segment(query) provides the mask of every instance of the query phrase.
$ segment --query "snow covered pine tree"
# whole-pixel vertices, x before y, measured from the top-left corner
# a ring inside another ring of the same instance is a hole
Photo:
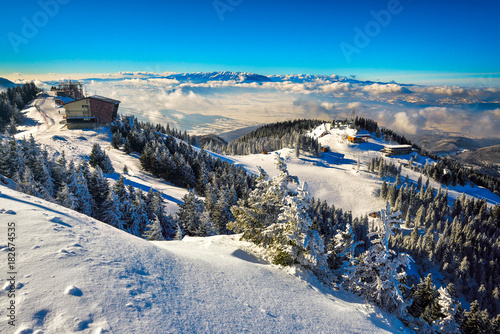
[[[358,294],[398,315],[402,316],[407,306],[407,302],[404,299],[399,286],[408,287],[400,282],[406,275],[405,269],[413,260],[408,254],[402,253],[398,254],[393,250],[389,248],[389,237],[394,234],[393,229],[399,226],[402,220],[396,218],[402,213],[391,213],[390,204],[387,202],[387,209],[380,212],[379,226],[367,236],[375,238],[371,240],[372,246],[354,262],[352,266],[347,272],[344,278],[343,287]]]

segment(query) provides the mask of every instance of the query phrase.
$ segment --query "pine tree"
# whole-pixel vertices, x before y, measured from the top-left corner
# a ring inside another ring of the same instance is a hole
[[[125,223],[122,210],[121,211],[120,203],[119,199],[116,193],[112,189],[109,200],[110,205],[107,211],[104,215],[104,219],[103,221],[112,226],[118,229],[125,231]]]
[[[199,226],[196,234],[200,236],[208,236],[215,235],[217,231],[216,232],[216,227],[211,218],[210,214],[206,208],[205,207],[202,213],[201,213]]]
[[[433,306],[438,303],[438,294],[433,283],[432,275],[429,273],[425,279],[421,279],[421,281],[418,285],[416,290],[413,294],[413,302],[408,309],[409,313],[416,318],[421,317],[428,323],[431,324],[435,319],[430,318],[430,311]],[[430,310],[425,314],[424,314],[427,309]]]
[[[94,144],[90,155],[89,156],[89,163],[92,167],[96,168],[98,166],[102,169],[103,173],[108,174],[114,173],[114,169],[108,156],[101,148],[99,144],[95,143],[97,144]]]
[[[368,235],[376,238],[372,240],[372,245],[352,266],[349,270],[342,285],[347,289],[357,293],[387,309],[401,315],[406,311],[407,303],[401,291],[401,287],[409,288],[401,282],[406,276],[405,269],[412,260],[410,256],[404,253],[398,254],[389,247],[389,237],[394,234],[394,229],[399,227],[401,220],[396,218],[402,213],[391,213],[390,204],[387,202],[387,209],[379,211],[381,219],[376,230]]]
[[[148,219],[146,209],[146,205],[143,199],[143,194],[141,190],[135,192],[135,198],[133,202],[133,210],[131,216],[131,221],[129,225],[129,232],[134,235],[139,237],[143,236],[145,230],[148,223]]]
[[[339,280],[344,274],[348,272],[355,263],[356,247],[364,243],[364,241],[355,241],[355,235],[350,224],[347,224],[345,231],[337,230],[335,235],[332,239],[327,253],[328,259],[328,266]]]
[[[416,227],[421,227],[424,225],[425,217],[425,206],[423,205],[421,205],[418,210],[415,217],[414,223]]]
[[[74,196],[69,189],[69,188],[64,182],[63,185],[60,191],[58,192],[57,197],[57,201],[63,206],[73,210],[76,208],[75,200]]]
[[[205,191],[210,179],[209,173],[204,162],[202,162],[200,168],[198,177],[196,181],[196,190],[202,197],[204,193],[205,195]]]
[[[92,211],[93,217],[100,220],[104,219],[104,214],[109,206],[109,202],[107,201],[109,194],[109,186],[108,182],[104,177],[102,171],[98,165],[90,177],[88,185],[88,189],[91,196],[93,200],[92,201],[93,206]]]
[[[201,216],[204,210],[204,206],[202,201],[197,198],[193,190],[189,190],[191,191],[182,198],[183,203],[179,205],[179,210],[178,214],[179,220],[179,224],[182,229],[184,234],[191,236],[198,236],[199,234],[201,222]]]
[[[279,215],[277,223],[269,225],[262,233],[264,237],[263,246],[271,250],[273,264],[288,265],[297,263],[311,269],[319,274],[325,275],[327,266],[326,255],[323,242],[317,231],[312,229],[312,221],[308,213],[309,203],[306,199],[307,193],[306,188],[307,184],[303,184],[298,190],[297,194],[288,194],[285,198],[283,205],[282,213]]]
[[[87,215],[91,215],[92,213],[93,199],[89,192],[87,181],[82,171],[84,169],[79,169],[76,173],[72,173],[74,176],[72,183],[71,181],[72,188],[71,188],[75,196],[76,200],[76,209],[77,211]]]
[[[123,176],[119,176],[121,177],[113,184],[113,191],[116,195],[119,201],[122,202],[127,198],[127,192],[125,186],[125,182]]]
[[[383,199],[387,199],[389,188],[388,190],[388,186],[385,180],[384,180],[382,184],[381,193],[381,198]]]
[[[219,194],[217,202],[211,212],[211,216],[214,222],[217,234],[227,234],[228,232],[227,225],[230,221],[234,219],[234,217],[230,210],[230,205],[229,191],[227,188],[223,188]]]
[[[442,314],[442,317],[434,321],[433,326],[441,333],[459,334],[460,332],[459,326],[455,319],[455,316],[457,312],[457,306],[453,298],[447,289],[440,287],[438,291],[439,295],[438,302],[440,306],[440,310]]]
[[[27,166],[24,170],[24,172],[22,177],[21,182],[18,186],[22,192],[26,193],[26,194],[38,197],[39,195],[37,182],[34,179],[34,177],[31,171]]]
[[[257,244],[261,244],[263,240],[262,231],[272,224],[276,223],[281,212],[285,196],[289,193],[288,184],[298,182],[297,177],[289,175],[283,159],[277,153],[275,156],[275,164],[280,173],[271,180],[268,180],[268,176],[262,168],[258,167],[260,172],[255,189],[251,192],[246,200],[242,199],[238,200],[238,205],[231,208],[235,220],[228,223],[227,227],[235,233],[243,233],[242,239],[252,241]]]
[[[483,333],[482,328],[479,306],[477,300],[472,302],[470,306],[470,311],[464,313],[464,321],[462,325],[462,332],[467,333]]]
[[[111,139],[111,144],[113,148],[118,149],[122,146],[124,141],[120,131],[116,131],[118,132],[114,132]]]
[[[147,226],[146,230],[143,235],[143,236],[146,240],[153,241],[163,241],[164,239],[161,231],[161,227],[160,222],[158,218],[155,218],[152,222],[150,221]]]
[[[404,222],[405,222],[405,226],[406,228],[410,228],[411,224],[411,206],[410,206],[407,211],[407,212]]]

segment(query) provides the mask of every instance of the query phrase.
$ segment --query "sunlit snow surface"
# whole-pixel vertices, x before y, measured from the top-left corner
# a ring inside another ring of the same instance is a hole
[[[39,331],[53,333],[245,333],[386,333],[403,332],[400,322],[349,294],[330,291],[304,272],[300,275],[268,264],[261,260],[258,252],[253,253],[249,244],[238,241],[238,236],[218,236],[206,238],[187,238],[183,241],[161,242],[148,242],[65,208],[16,192],[0,185],[0,222],[5,235],[7,222],[15,222],[17,231],[16,246],[16,327],[8,325],[4,306],[1,311],[0,333],[30,333]],[[6,306],[8,284],[2,274],[0,297]],[[6,257],[6,240],[2,237],[1,245],[2,253]],[[8,214],[1,209],[11,210]]]

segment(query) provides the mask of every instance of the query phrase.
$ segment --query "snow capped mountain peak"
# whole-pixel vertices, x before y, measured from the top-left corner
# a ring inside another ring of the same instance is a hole
[[[232,81],[249,83],[254,82],[268,82],[272,80],[267,77],[262,75],[252,73],[238,72],[221,71],[219,72],[206,72],[188,73],[176,74],[170,75],[164,78],[175,79],[182,81],[190,81],[198,83],[212,81]]]

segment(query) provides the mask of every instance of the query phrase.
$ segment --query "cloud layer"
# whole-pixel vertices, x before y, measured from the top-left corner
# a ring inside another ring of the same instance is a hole
[[[121,72],[113,74],[103,74],[84,80],[90,93],[103,95],[121,100],[121,112],[135,114],[142,120],[172,124],[181,129],[196,133],[222,132],[248,126],[296,118],[321,118],[326,120],[334,118],[350,117],[353,108],[357,115],[375,119],[382,125],[393,129],[405,135],[416,136],[432,132],[440,132],[480,137],[500,137],[500,91],[498,87],[481,86],[473,87],[402,85],[395,83],[381,83],[365,82],[338,76],[288,75],[277,75],[269,77],[272,81],[253,82],[245,79],[252,75],[225,72],[214,75],[200,74],[201,79],[197,80],[197,74],[179,75],[168,73],[157,74],[146,72]],[[232,75],[224,80],[226,73]]]

